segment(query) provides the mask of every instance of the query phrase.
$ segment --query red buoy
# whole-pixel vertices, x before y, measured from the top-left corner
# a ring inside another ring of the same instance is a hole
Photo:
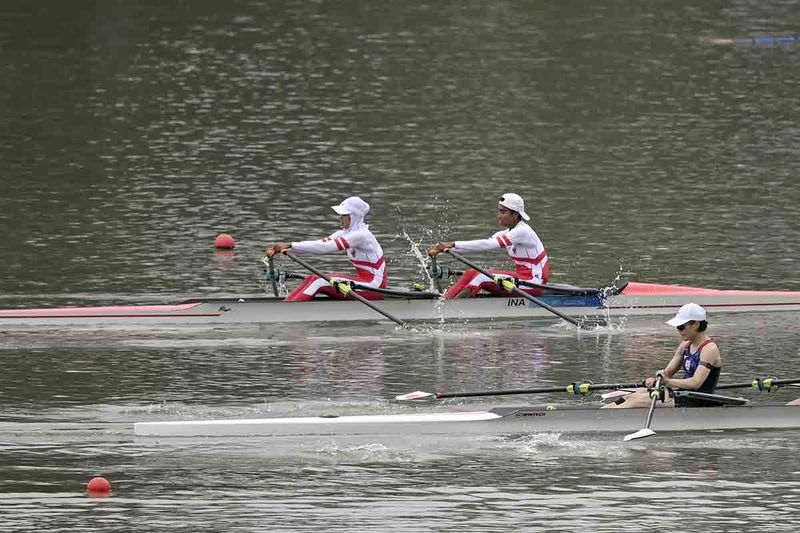
[[[221,234],[216,237],[214,244],[216,248],[221,249],[233,249],[236,243],[234,238],[228,234]]]
[[[98,476],[91,479],[87,485],[87,493],[99,495],[108,494],[111,490],[111,484],[106,478]]]

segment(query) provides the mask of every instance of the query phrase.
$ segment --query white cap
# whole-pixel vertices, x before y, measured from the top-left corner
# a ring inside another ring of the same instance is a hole
[[[338,215],[347,215],[354,214],[363,217],[368,213],[370,208],[369,204],[364,201],[360,198],[356,196],[353,196],[346,199],[336,206],[332,206],[332,208]]]
[[[675,317],[666,322],[668,325],[675,327],[682,325],[690,321],[707,321],[707,314],[704,308],[697,304],[693,303],[689,303],[682,306],[678,311]]]
[[[524,210],[524,201],[521,196],[513,193],[504,193],[500,199],[499,204],[513,211],[518,212],[523,220],[528,221],[531,219]]]

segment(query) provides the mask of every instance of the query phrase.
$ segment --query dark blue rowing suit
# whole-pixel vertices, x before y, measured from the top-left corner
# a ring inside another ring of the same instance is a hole
[[[682,369],[684,373],[684,379],[688,379],[694,376],[696,371],[699,366],[704,366],[709,369],[709,374],[705,380],[695,392],[714,394],[721,370],[721,367],[714,366],[700,359],[703,347],[713,341],[707,338],[697,349],[693,354],[691,351],[691,342],[687,342],[683,352],[683,358]],[[684,397],[680,395],[675,395],[675,407],[699,407],[709,405],[713,405],[702,400]]]

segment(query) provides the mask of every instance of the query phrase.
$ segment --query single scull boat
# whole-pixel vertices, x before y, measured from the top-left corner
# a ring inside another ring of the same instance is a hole
[[[142,436],[177,437],[195,436],[267,436],[426,435],[493,435],[550,432],[589,433],[600,432],[625,433],[641,429],[646,409],[602,409],[591,405],[563,406],[543,404],[518,407],[497,407],[481,411],[403,414],[246,419],[140,422],[134,425],[135,434]],[[730,403],[717,407],[667,408],[659,409],[651,427],[660,432],[749,429],[785,429],[800,428],[800,407],[777,404],[747,405],[730,398]]]

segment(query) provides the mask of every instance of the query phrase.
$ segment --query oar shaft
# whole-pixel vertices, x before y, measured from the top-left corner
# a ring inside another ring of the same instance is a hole
[[[529,294],[518,287],[513,287],[512,292],[528,300],[554,314],[577,327],[582,327],[580,323],[575,319],[565,314],[539,299]],[[449,254],[469,267],[492,279],[495,277],[490,273],[471,261],[465,258],[459,254],[448,249]]]
[[[568,385],[523,389],[511,389],[479,391],[470,391],[446,393],[436,393],[435,398],[440,399],[462,397],[496,396],[505,395],[516,395],[545,393],[566,392],[577,395],[582,395],[589,391],[634,388],[643,386],[643,382],[635,383],[599,384],[582,383],[576,382]]]
[[[387,312],[381,309],[365,298],[353,291],[349,291],[348,295],[366,305],[385,317],[391,320],[404,328],[407,327],[406,323]],[[284,252],[289,258],[319,277],[330,283],[331,283],[331,278],[311,265],[290,252]]]
[[[565,387],[548,387],[550,388],[530,389],[511,389],[488,391],[469,391],[449,393],[436,393],[435,398],[440,399],[462,397],[496,396],[505,395],[510,395],[533,394],[540,393],[563,392],[565,391]]]
[[[644,387],[644,382],[628,383],[603,383],[599,384],[577,382],[566,385],[535,388],[486,390],[482,391],[445,392],[434,394],[437,399],[464,397],[497,396],[563,392],[577,395],[584,394],[589,391],[603,390],[632,389]],[[715,389],[725,389],[754,387],[755,380],[749,382],[719,385]],[[770,381],[772,387],[791,384],[800,383],[800,378],[776,380]],[[654,391],[660,389],[660,380],[659,385],[654,387]],[[651,402],[651,406],[655,407],[655,402]],[[650,413],[647,418],[653,419]]]
[[[779,379],[761,378],[757,378],[748,382],[737,383],[717,385],[716,389],[750,388],[751,387],[761,390],[765,390],[779,386],[800,383],[800,378]],[[764,385],[763,389],[758,385]]]

